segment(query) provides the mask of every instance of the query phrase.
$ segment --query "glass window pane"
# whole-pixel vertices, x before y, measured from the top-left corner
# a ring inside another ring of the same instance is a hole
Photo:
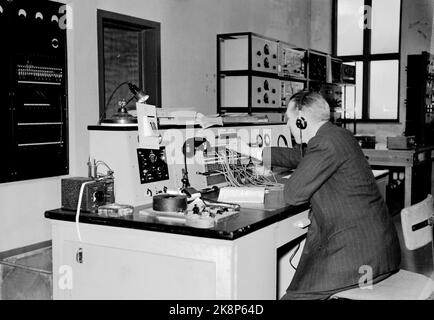
[[[119,110],[119,102],[123,99],[128,101],[131,95],[127,85],[123,85],[117,91],[116,89],[122,82],[127,81],[134,83],[140,86],[140,78],[139,74],[140,68],[140,53],[139,42],[140,33],[136,31],[125,30],[118,27],[113,27],[103,26],[104,48],[104,69],[105,105],[105,118],[109,118]],[[130,106],[134,106],[135,101],[131,101]]]
[[[400,20],[400,0],[374,0],[372,8],[372,54],[381,53],[391,53],[399,51],[399,42]]]
[[[346,55],[361,55],[363,52],[363,22],[364,0],[338,0],[337,37],[337,53],[339,56]]]
[[[346,86],[344,89],[344,103],[345,103],[344,107],[346,111],[345,115],[346,119],[354,119],[355,114],[357,119],[361,119],[362,115],[362,101],[363,95],[362,97],[363,87],[363,62],[356,62],[356,83],[355,87],[350,85]],[[353,65],[355,63],[347,63]]]
[[[398,60],[390,60],[388,61],[371,61],[370,98],[370,119],[398,119],[398,86],[399,64]]]

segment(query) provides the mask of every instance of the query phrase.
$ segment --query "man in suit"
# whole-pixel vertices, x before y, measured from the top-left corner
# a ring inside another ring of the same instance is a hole
[[[301,148],[285,148],[273,147],[262,150],[241,145],[241,153],[248,154],[270,165],[297,169],[285,183],[284,194],[287,203],[296,206],[309,201],[312,207],[309,216],[311,222],[303,251],[293,279],[283,299],[325,299],[338,292],[369,282],[371,274],[373,283],[383,280],[399,268],[400,260],[400,248],[396,230],[377,185],[371,169],[357,141],[350,132],[329,122],[330,114],[329,104],[317,93],[302,91],[292,97],[288,105],[287,115],[289,128],[298,145],[307,144],[306,152],[302,155]],[[359,281],[365,279],[369,281]]]

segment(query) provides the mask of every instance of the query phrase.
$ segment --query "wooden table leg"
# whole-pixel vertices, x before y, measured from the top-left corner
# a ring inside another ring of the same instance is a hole
[[[408,207],[411,206],[412,186],[412,167],[405,167],[405,188],[404,192],[405,194],[404,203],[404,207]]]

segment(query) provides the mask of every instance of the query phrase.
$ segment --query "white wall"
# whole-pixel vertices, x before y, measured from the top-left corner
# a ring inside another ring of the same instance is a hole
[[[97,8],[129,15],[161,23],[162,102],[164,107],[193,108],[205,113],[216,113],[216,34],[222,33],[251,31],[307,48],[311,45],[314,49],[330,52],[331,44],[331,22],[327,12],[331,12],[331,0],[121,0],[73,0],[67,1],[73,8],[73,27],[68,33],[69,128],[70,152],[70,175],[75,176],[87,175],[86,164],[89,148],[87,126],[98,123],[98,69],[97,46],[97,25],[96,12]],[[60,178],[54,178],[4,184],[0,184],[0,252],[51,239],[49,222],[43,217],[44,211],[60,207]],[[315,15],[315,23],[311,25],[309,17]]]
[[[310,19],[311,23],[310,28],[310,48],[332,54],[332,43],[331,39],[332,27],[332,18],[333,14],[332,9],[332,0],[311,0],[310,9]]]
[[[161,22],[162,88],[162,106],[167,107],[193,108],[204,113],[216,113],[216,35],[220,33],[241,32],[250,31],[291,43],[304,48],[309,47],[311,30],[310,19],[310,1],[302,0],[191,0],[150,0],[146,1],[134,0],[125,1],[111,0],[97,0],[98,7],[105,10],[117,12],[142,18]],[[319,26],[315,26],[315,45],[317,49],[329,51],[331,46],[330,36],[331,22],[327,21]],[[316,12],[319,12],[321,7],[329,7],[323,12],[331,12],[331,0],[314,0]],[[322,20],[327,20],[327,15],[320,14]]]

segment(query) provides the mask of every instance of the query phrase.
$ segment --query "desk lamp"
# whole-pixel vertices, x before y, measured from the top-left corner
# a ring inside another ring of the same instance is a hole
[[[149,99],[149,95],[147,95],[135,85],[129,82],[123,82],[115,88],[108,100],[107,104],[106,104],[103,116],[105,117],[105,112],[114,95],[123,85],[127,84],[133,96],[126,102],[123,98],[119,103],[119,107],[118,112],[114,114],[111,118],[107,119],[100,120],[100,124],[117,124],[126,125],[130,124],[137,125],[137,118],[130,114],[128,112],[127,106],[130,101],[135,98],[139,103],[145,103]]]

